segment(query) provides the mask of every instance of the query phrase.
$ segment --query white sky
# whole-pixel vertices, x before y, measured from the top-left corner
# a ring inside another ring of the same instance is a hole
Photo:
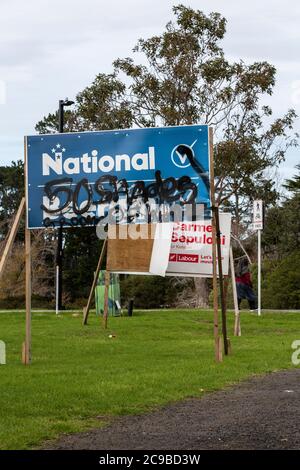
[[[67,97],[71,99],[92,81],[97,73],[108,73],[112,71],[111,62],[118,57],[132,56],[132,49],[139,37],[145,38],[161,33],[165,25],[172,17],[172,5],[182,3],[205,12],[218,11],[228,19],[227,32],[223,45],[226,55],[233,60],[242,59],[246,61],[267,60],[276,66],[278,72],[275,93],[269,102],[274,110],[274,116],[279,116],[292,106],[300,116],[300,2],[296,0],[253,0],[249,2],[236,0],[123,0],[0,0],[0,165],[23,157],[23,136],[35,133],[34,128],[36,122],[57,108],[58,100]],[[293,168],[300,160],[298,149],[289,151],[286,162],[281,166],[282,178],[294,174]],[[298,118],[295,129],[300,133],[300,122]]]

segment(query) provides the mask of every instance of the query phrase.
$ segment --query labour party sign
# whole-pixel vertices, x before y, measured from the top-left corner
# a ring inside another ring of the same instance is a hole
[[[152,208],[163,205],[169,207],[179,206],[185,208],[190,205],[202,204],[207,215],[210,207],[209,170],[209,143],[207,126],[181,126],[177,127],[151,128],[144,129],[40,135],[26,137],[26,160],[28,215],[28,228],[95,225],[106,217],[109,211],[114,214],[117,223],[134,223],[151,222]]]
[[[212,224],[211,220],[201,220],[203,221],[175,223],[174,225],[169,256],[169,262],[166,275],[185,276],[212,277],[213,273],[212,250]],[[227,213],[220,213],[220,229],[221,235],[220,239],[222,258],[222,269],[224,275],[228,275],[231,224],[231,214]]]

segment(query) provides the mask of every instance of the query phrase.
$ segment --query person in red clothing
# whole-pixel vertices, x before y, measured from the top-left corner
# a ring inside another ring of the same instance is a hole
[[[256,296],[253,290],[251,275],[249,269],[249,262],[246,257],[239,260],[236,271],[236,275],[235,277],[237,290],[238,304],[240,310],[241,301],[244,299],[248,299],[249,307],[251,311],[255,310],[257,307],[257,301]]]

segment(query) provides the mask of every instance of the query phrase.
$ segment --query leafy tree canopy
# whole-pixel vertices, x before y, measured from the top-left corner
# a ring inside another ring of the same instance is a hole
[[[10,220],[17,210],[19,206],[21,199],[24,195],[24,163],[19,159],[17,162],[12,162],[11,166],[0,166],[0,240],[6,236],[9,226]]]
[[[274,202],[277,196],[274,181],[266,176],[266,170],[273,168],[283,161],[287,149],[297,142],[291,132],[296,113],[289,109],[284,116],[272,120],[272,109],[267,106],[260,106],[260,98],[272,94],[275,83],[275,67],[264,61],[247,64],[241,60],[233,63],[226,59],[221,43],[226,33],[226,19],[218,13],[205,14],[182,5],[173,6],[174,21],[170,21],[161,35],[139,40],[133,51],[143,63],[138,63],[131,57],[115,60],[113,74],[98,74],[93,83],[77,95],[75,110],[66,112],[66,131],[140,127],[150,127],[162,125],[208,124],[215,128],[215,168],[218,202],[232,210],[238,223],[242,214],[249,211],[249,201],[255,197],[263,197],[267,204]],[[57,114],[50,114],[36,125],[37,132],[57,132]]]
[[[291,192],[296,194],[299,193],[300,189],[300,164],[296,165],[296,167],[298,171],[298,174],[294,175],[295,176],[291,179],[287,179],[284,185],[283,186]]]
[[[92,84],[78,94],[74,108],[65,112],[66,131],[99,130],[135,127],[145,127],[198,124],[207,124],[214,127],[215,157],[215,183],[217,202],[234,214],[236,233],[240,233],[242,222],[250,213],[251,201],[255,198],[263,198],[267,207],[274,204],[278,196],[274,180],[267,174],[283,162],[288,148],[297,145],[297,136],[291,132],[296,115],[294,110],[290,109],[282,116],[274,118],[270,107],[261,105],[262,99],[272,95],[275,84],[276,69],[266,61],[246,63],[242,60],[232,62],[226,57],[222,48],[222,41],[226,32],[226,19],[218,13],[205,14],[201,11],[181,5],[173,7],[174,19],[168,23],[161,34],[145,39],[140,39],[133,51],[133,56],[114,60],[112,74],[99,73]],[[36,130],[41,133],[57,132],[58,115],[54,112],[37,123]]]
[[[300,245],[300,220],[299,216],[300,212],[300,206],[299,175],[295,175],[294,178],[287,180],[284,186],[292,192],[283,200],[281,205],[271,207],[267,210],[266,217],[265,226],[262,239],[265,253],[274,258],[279,259],[283,258],[290,253],[298,249]],[[300,170],[300,165],[296,165],[296,169]]]

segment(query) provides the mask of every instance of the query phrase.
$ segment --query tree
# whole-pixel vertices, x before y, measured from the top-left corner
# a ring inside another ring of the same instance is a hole
[[[300,193],[299,188],[300,174],[294,176],[294,178],[286,180],[284,185],[290,192],[280,205],[274,206],[267,210],[266,214],[265,229],[264,227],[262,242],[265,253],[272,257],[274,259],[281,259],[298,249],[300,244],[300,221],[299,217],[300,209]],[[296,170],[300,171],[300,165],[296,165]]]
[[[9,165],[0,167],[0,257],[5,246],[6,240],[22,198],[24,195],[24,163],[20,160]],[[52,298],[54,291],[54,280],[53,244],[51,235],[41,236],[41,232],[34,231],[32,235],[32,247],[31,251],[32,261],[32,289],[34,295]],[[25,270],[24,247],[24,229],[25,223],[24,216],[21,220],[12,251],[9,257],[5,272],[0,281],[0,298],[19,298],[22,306],[25,289]]]
[[[63,287],[63,291],[68,298],[66,300],[73,302],[78,298],[86,298],[88,297],[93,278],[95,272],[103,241],[101,241],[97,238],[94,227],[86,227],[81,229],[73,228],[65,229],[64,236],[65,242],[63,267],[64,265]]]
[[[260,197],[268,204],[276,201],[277,193],[273,182],[267,175],[267,170],[275,167],[283,160],[288,147],[296,144],[295,137],[290,135],[296,114],[291,109],[283,116],[271,121],[272,111],[270,107],[260,105],[260,99],[266,95],[271,95],[275,84],[276,69],[265,61],[247,64],[242,61],[231,63],[225,58],[221,43],[226,31],[226,20],[218,13],[205,14],[200,11],[179,5],[172,8],[176,19],[168,23],[163,33],[148,39],[140,39],[133,52],[143,56],[143,64],[136,64],[132,58],[118,59],[114,62],[114,72],[109,75],[99,74],[91,85],[77,95],[75,111],[69,111],[67,118],[69,130],[122,128],[134,125],[140,127],[151,127],[160,125],[209,124],[215,128],[215,166],[217,201],[234,214],[237,232],[253,198]],[[52,114],[37,124],[38,132],[56,131],[56,125]],[[198,282],[198,289],[202,287],[207,298],[206,283]],[[127,84],[120,78],[125,74]]]
[[[300,251],[300,223],[299,219],[300,207],[299,175],[295,175],[292,179],[287,180],[283,186],[290,190],[289,192],[279,205],[268,208],[266,214],[264,230],[262,233],[263,261],[262,278],[262,297],[264,306],[271,308],[294,308],[298,309],[300,305],[299,273]],[[298,164],[295,169],[300,170]]]
[[[139,276],[131,275],[126,277],[121,282],[121,296],[122,304],[125,306],[129,299],[134,298],[134,306],[137,308],[158,308],[166,306],[173,306],[176,301],[176,295],[178,292],[174,285],[171,278],[166,277],[157,282],[157,276]]]
[[[116,73],[106,75],[104,74],[98,74],[91,85],[85,89],[76,96],[76,105],[75,110],[69,110],[65,111],[65,132],[119,129],[132,127],[132,116],[125,95],[126,87],[121,81],[116,78]],[[36,129],[40,134],[58,132],[58,111],[47,116],[37,123]]]
[[[215,128],[216,154],[215,168],[218,202],[232,210],[239,221],[242,207],[254,197],[263,197],[265,201],[274,202],[277,195],[273,182],[266,177],[266,171],[282,162],[288,147],[296,144],[295,136],[289,135],[296,115],[294,110],[288,110],[285,115],[271,122],[272,109],[267,106],[260,106],[260,99],[265,95],[271,95],[275,84],[276,69],[267,62],[256,62],[247,65],[242,61],[231,63],[226,59],[220,43],[226,33],[226,20],[218,13],[205,14],[179,4],[173,8],[175,21],[169,22],[161,35],[139,40],[133,52],[143,56],[144,65],[136,64],[132,58],[114,60],[114,72],[108,75],[99,74],[91,85],[77,95],[75,111],[67,111],[66,116],[67,130],[85,130],[127,128],[133,125],[144,127],[197,124],[209,124]],[[37,124],[36,130],[43,133],[57,131],[57,116],[49,115]],[[128,86],[119,78],[122,73],[127,77]]]
[[[6,166],[0,166],[0,241],[5,238],[9,230],[10,225],[24,195],[24,163],[19,159],[18,161]]]
[[[297,164],[295,168],[297,169],[299,174],[295,175],[294,176],[292,179],[287,179],[284,185],[283,186],[289,191],[295,194],[299,193],[300,189],[300,164]]]
[[[262,285],[262,301],[264,307],[278,309],[300,309],[300,273],[299,269],[300,257],[300,250],[298,249],[275,263],[268,261],[264,263]]]
[[[283,117],[276,119],[267,126],[265,118],[269,120],[272,113],[271,108],[266,106],[260,107],[259,102],[263,94],[271,95],[275,84],[275,68],[266,62],[258,62],[248,65],[241,61],[232,64],[225,58],[220,43],[226,33],[226,20],[219,13],[212,13],[207,16],[202,12],[180,5],[173,8],[177,22],[169,22],[164,33],[146,40],[140,39],[134,51],[143,54],[146,65],[136,65],[132,58],[119,59],[114,62],[116,72],[125,73],[131,82],[128,89],[129,103],[134,123],[138,126],[177,125],[201,123],[210,125],[215,127],[216,155],[215,166],[217,201],[232,210],[239,224],[243,210],[248,209],[250,199],[262,196],[267,203],[275,201],[277,194],[273,183],[266,175],[266,170],[282,162],[287,148],[297,143],[288,133],[296,116],[294,110],[289,110]]]

